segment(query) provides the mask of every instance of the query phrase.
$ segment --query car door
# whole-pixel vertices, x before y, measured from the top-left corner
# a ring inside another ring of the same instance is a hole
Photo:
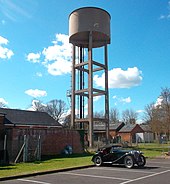
[[[109,159],[112,163],[113,162],[117,159],[117,151],[119,150],[115,149],[113,148],[115,147],[112,147],[109,154]]]
[[[110,162],[112,157],[111,151],[110,153],[111,148],[105,148],[107,149],[103,150],[103,161],[106,162]]]

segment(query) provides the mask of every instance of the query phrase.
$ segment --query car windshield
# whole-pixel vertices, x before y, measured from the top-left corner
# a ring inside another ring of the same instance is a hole
[[[116,150],[114,149],[118,150],[116,149],[122,149],[122,147],[120,146],[113,146],[112,149]]]
[[[100,148],[97,150],[100,151],[107,153],[112,152],[114,150],[122,149],[122,146],[118,145],[112,145],[114,146]]]

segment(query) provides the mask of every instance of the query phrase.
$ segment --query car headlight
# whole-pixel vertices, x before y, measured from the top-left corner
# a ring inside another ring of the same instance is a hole
[[[140,152],[140,151],[133,151],[131,152],[137,160],[138,156],[139,158]]]

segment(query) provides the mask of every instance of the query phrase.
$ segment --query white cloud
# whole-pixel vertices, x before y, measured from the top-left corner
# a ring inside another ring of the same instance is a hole
[[[164,14],[160,15],[159,19],[162,20],[160,19],[165,19],[170,20],[170,1],[168,1],[167,10],[168,10],[166,14]]]
[[[0,47],[0,58],[5,59],[10,59],[11,58],[13,54],[12,50],[7,49],[9,48],[5,48],[1,46]]]
[[[43,76],[41,72],[37,72],[36,75],[36,76],[41,77]]]
[[[30,53],[26,56],[27,58],[27,60],[33,63],[39,63],[40,62],[40,58],[41,54],[39,53]]]
[[[57,58],[59,59],[57,60],[51,64],[47,64],[46,66],[48,69],[48,73],[52,74],[50,75],[56,75],[54,76],[59,75],[66,74],[71,72],[71,62],[67,62],[69,61],[62,59],[64,58],[59,58],[61,59]]]
[[[118,97],[115,95],[111,98],[116,99]]]
[[[109,88],[129,88],[135,86],[137,86],[141,83],[142,79],[142,75],[141,77],[142,72],[136,67],[132,67],[134,68],[128,68],[127,70],[123,70],[120,68],[116,68],[109,71],[108,72],[108,82]],[[94,80],[96,85],[104,88],[105,82],[105,74],[103,73],[101,77],[97,75],[94,76]]]
[[[144,113],[146,111],[142,110],[138,110],[135,112],[140,113]]]
[[[120,102],[126,103],[130,103],[131,102],[131,98],[129,97],[125,98],[120,98]]]
[[[164,99],[163,98],[162,96],[159,96],[157,99],[155,104],[154,105],[155,108],[160,107],[161,107],[162,104]]]
[[[52,45],[54,46],[50,46],[46,48],[45,47],[42,53],[45,57],[45,60],[46,62],[55,60],[60,56],[61,52],[61,47],[58,45]]]
[[[35,89],[28,89],[30,90],[26,90],[25,93],[30,96],[34,97],[34,98],[47,96],[47,92],[43,90]]]
[[[1,36],[0,37],[0,44],[6,44],[4,45],[8,44],[8,40],[5,38]]]
[[[113,103],[116,105],[118,105],[118,103],[124,103],[122,104],[131,103],[131,101],[132,101],[130,97],[125,98],[121,97],[119,97],[115,95],[116,96],[111,97],[113,98],[115,102]]]
[[[55,36],[55,40],[52,41],[52,45],[45,48],[43,50],[41,53],[29,53],[27,56],[27,60],[32,62],[35,63],[40,62],[40,58],[41,56],[44,57],[43,63],[42,61],[41,63],[42,65],[47,68],[48,73],[55,76],[64,74],[71,73],[71,68],[72,62],[71,64],[72,50],[71,45],[69,42],[69,36],[64,34],[56,34]]]
[[[1,103],[5,105],[9,104],[8,103],[4,98],[0,98],[0,103]]]
[[[162,14],[159,18],[160,20],[165,19],[170,20],[170,12],[169,14],[163,15]]]
[[[164,15],[160,15],[159,19],[162,20],[160,19],[165,19],[167,17]]]
[[[23,19],[24,18],[32,18],[33,14],[35,11],[37,7],[38,3],[36,1],[32,0],[19,1],[7,0],[1,0],[0,3],[1,3],[0,10],[1,14],[7,18],[8,19],[15,22]]]
[[[101,99],[101,96],[95,96],[93,99],[94,102],[99,101],[97,100]]]
[[[0,58],[5,59],[9,59],[14,55],[13,51],[4,46],[5,45],[7,45],[9,41],[5,38],[1,36],[0,37]]]
[[[59,75],[66,74],[71,72],[71,59],[72,53],[71,44],[69,44],[69,37],[68,35],[60,34],[56,34],[56,38],[53,42],[52,40],[53,45],[46,48],[42,51],[43,56],[44,54],[45,60],[43,63],[46,68],[47,66],[48,72],[52,75]]]

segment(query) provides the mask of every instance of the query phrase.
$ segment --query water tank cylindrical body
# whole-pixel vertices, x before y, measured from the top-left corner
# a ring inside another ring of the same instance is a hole
[[[93,42],[92,47],[100,47],[110,43],[110,14],[106,11],[100,8],[92,7],[85,7],[73,11],[70,15],[69,18],[69,42],[77,46],[79,46],[88,47],[89,39],[89,35],[91,31]]]

